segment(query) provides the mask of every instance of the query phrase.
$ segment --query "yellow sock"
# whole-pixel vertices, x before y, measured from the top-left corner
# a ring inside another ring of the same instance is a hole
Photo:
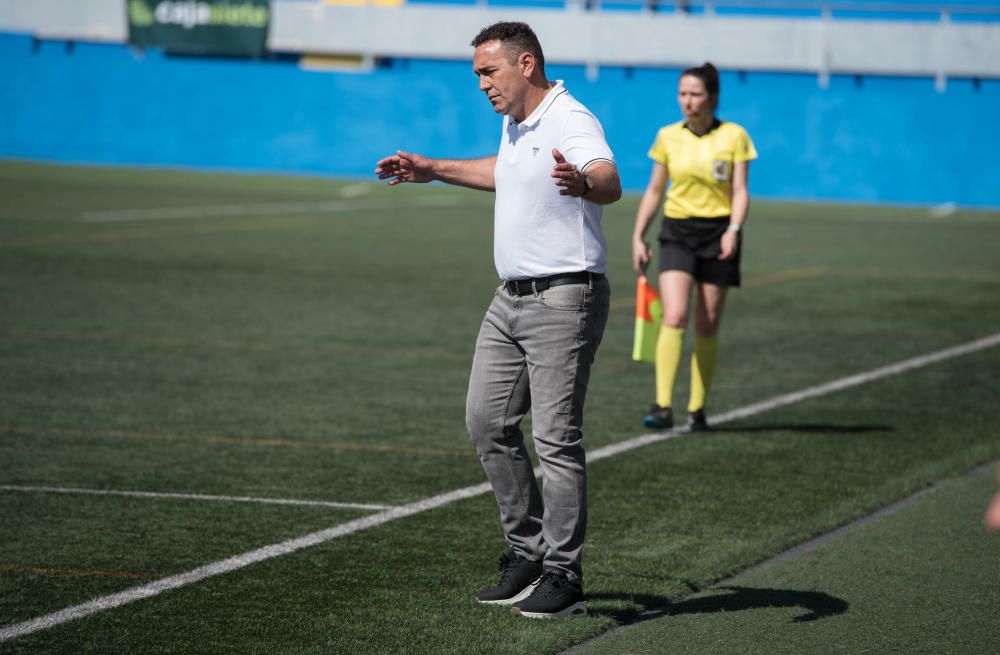
[[[696,335],[694,341],[694,351],[691,364],[691,387],[688,411],[693,412],[703,408],[713,379],[717,361],[719,347],[717,335],[712,337],[704,337]]]
[[[657,341],[655,370],[656,374],[656,404],[662,407],[671,407],[673,390],[675,381],[679,366],[683,347],[684,328],[673,327],[664,325],[660,328]]]

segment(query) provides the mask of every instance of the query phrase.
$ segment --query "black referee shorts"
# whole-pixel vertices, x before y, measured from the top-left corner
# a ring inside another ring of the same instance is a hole
[[[721,239],[730,223],[729,216],[717,218],[698,218],[676,219],[665,217],[659,239],[660,243],[660,272],[678,270],[690,273],[696,281],[730,287],[739,287],[741,283],[740,264],[742,236],[738,234],[736,254],[726,260],[718,260],[721,250]]]

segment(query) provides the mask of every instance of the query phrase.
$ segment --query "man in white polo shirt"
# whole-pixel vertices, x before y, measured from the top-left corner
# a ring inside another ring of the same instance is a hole
[[[496,497],[509,550],[501,559],[500,583],[475,594],[480,603],[511,605],[513,613],[531,617],[585,615],[581,559],[587,516],[585,452],[582,443],[582,417],[590,370],[609,315],[609,286],[606,279],[607,247],[601,228],[602,205],[617,201],[622,193],[617,168],[598,119],[567,92],[561,81],[548,82],[540,43],[528,24],[503,22],[484,28],[472,42],[474,72],[496,112],[505,116],[498,155],[470,160],[433,159],[401,151],[378,162],[376,173],[391,184],[436,181],[496,192],[494,250],[496,268],[502,280],[483,322],[476,345],[467,400],[467,426]],[[532,412],[533,437],[544,477],[543,492],[536,483],[520,424],[530,408]]]

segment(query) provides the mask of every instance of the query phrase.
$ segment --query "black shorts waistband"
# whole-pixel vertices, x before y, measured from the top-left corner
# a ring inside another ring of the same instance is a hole
[[[605,279],[605,274],[582,271],[583,272],[561,273],[545,277],[503,281],[503,285],[506,290],[513,295],[523,296],[543,291],[551,287],[572,284],[588,283],[588,284]]]
[[[683,221],[691,220],[696,222],[711,221],[724,221],[728,222],[731,218],[731,215],[727,215],[710,217],[695,216],[685,217],[672,217],[664,214],[664,220]]]

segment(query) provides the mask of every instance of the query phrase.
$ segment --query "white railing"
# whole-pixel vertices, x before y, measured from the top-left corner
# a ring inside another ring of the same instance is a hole
[[[646,11],[600,11],[600,7],[624,0],[570,0],[572,7],[545,8],[525,6],[405,4],[398,6],[339,4],[309,0],[283,0],[274,3],[268,45],[275,52],[356,55],[369,64],[382,57],[469,59],[469,40],[483,26],[499,20],[524,20],[532,24],[543,43],[548,61],[585,65],[593,78],[603,66],[674,67],[710,60],[722,69],[815,73],[823,86],[832,74],[874,74],[935,77],[943,91],[948,77],[1000,78],[1000,22],[960,22],[949,19],[957,11],[986,15],[1000,14],[999,7],[812,2],[776,2],[745,0],[695,0],[682,3],[689,11],[650,11],[651,3],[630,3]],[[123,42],[128,39],[124,0],[5,0],[0,3],[0,30],[30,33],[42,38]],[[835,17],[837,11],[885,11],[890,9],[913,13],[936,12],[940,20],[861,20]],[[819,17],[740,15],[715,11],[720,8],[818,9]]]

